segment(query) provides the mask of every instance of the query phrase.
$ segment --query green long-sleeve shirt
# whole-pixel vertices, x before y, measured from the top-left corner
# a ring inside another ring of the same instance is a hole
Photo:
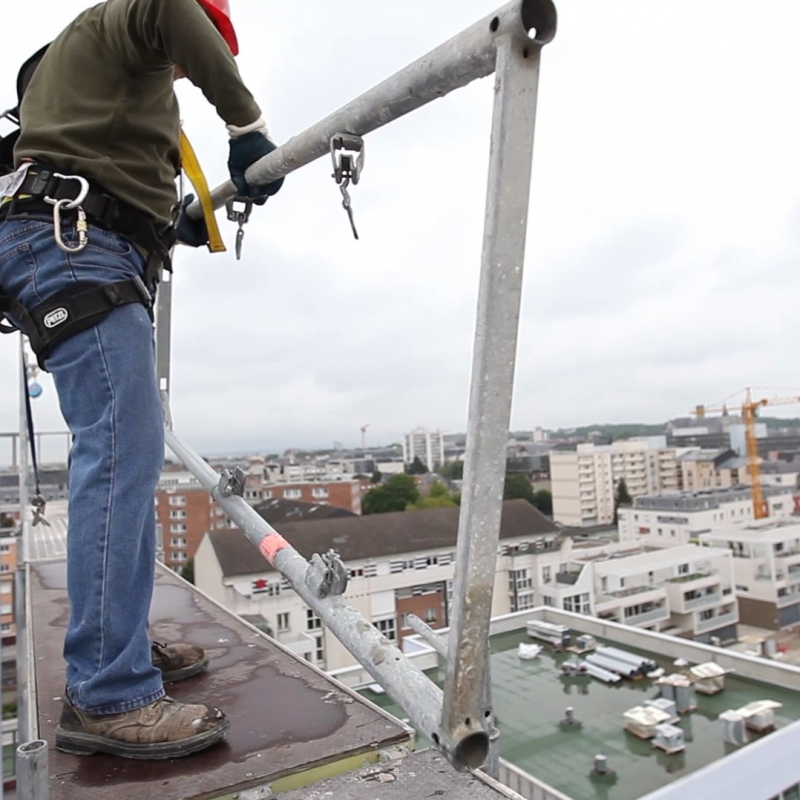
[[[179,146],[180,128],[178,102],[173,89],[173,65],[179,65],[190,81],[200,88],[227,124],[243,127],[258,121],[262,112],[243,83],[229,47],[196,0],[109,0],[84,12],[52,44],[29,85],[21,108],[22,132],[14,154],[17,164],[27,158],[51,164],[65,172],[93,179],[113,195],[165,223],[171,221],[176,198],[175,180],[180,164]]]

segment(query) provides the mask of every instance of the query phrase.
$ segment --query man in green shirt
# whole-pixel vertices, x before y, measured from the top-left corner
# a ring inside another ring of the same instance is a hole
[[[241,80],[234,58],[239,51],[226,0],[109,0],[82,13],[52,44],[31,78],[21,108],[21,134],[15,150],[16,180],[0,192],[0,288],[16,309],[7,315],[35,340],[85,308],[85,299],[112,298],[111,304],[72,327],[68,336],[38,347],[37,354],[54,378],[63,414],[71,431],[68,584],[71,611],[64,649],[67,666],[65,705],[56,735],[56,747],[75,754],[106,753],[141,759],[172,758],[201,750],[225,737],[230,723],[218,708],[176,702],[165,695],[163,683],[199,673],[209,662],[200,647],[152,645],[147,627],[154,580],[155,540],[154,494],[164,461],[163,417],[156,378],[149,304],[162,263],[167,265],[180,210],[174,182],[180,169],[180,116],[172,83],[183,75],[201,89],[226,124],[231,137],[229,170],[240,194],[260,204],[279,190],[282,181],[261,188],[247,185],[246,168],[273,150],[259,107]],[[205,225],[182,216],[177,228],[177,239],[196,247],[208,241]],[[54,218],[62,224],[61,240],[57,243]],[[83,213],[88,217],[88,230],[81,231]]]

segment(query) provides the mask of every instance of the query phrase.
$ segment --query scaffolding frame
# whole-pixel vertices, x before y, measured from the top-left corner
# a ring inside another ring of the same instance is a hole
[[[459,522],[455,578],[443,692],[339,594],[322,592],[314,576],[319,573],[318,555],[308,562],[240,497],[233,494],[218,473],[174,434],[169,406],[169,333],[159,336],[159,380],[166,411],[168,446],[214,497],[230,517],[394,701],[403,708],[414,726],[437,746],[457,769],[497,764],[496,743],[490,689],[489,630],[505,476],[506,445],[512,401],[529,203],[541,49],[556,36],[556,11],[553,0],[513,0],[278,148],[249,169],[246,176],[251,185],[268,184],[332,152],[332,142],[343,135],[361,137],[479,78],[496,75],[485,222],[471,384],[465,466]],[[171,285],[159,304],[157,326],[171,330]],[[230,180],[211,192],[215,207],[220,207],[236,195]],[[197,200],[188,210],[194,218],[203,213]]]
[[[432,741],[457,769],[485,769],[496,774],[497,750],[491,703],[489,631],[505,472],[505,453],[513,390],[528,213],[541,51],[556,35],[556,10],[553,0],[513,0],[276,149],[246,172],[250,185],[268,184],[330,153],[334,139],[344,134],[359,138],[479,78],[496,75],[487,199],[471,382],[465,470],[460,512],[450,634],[447,643],[437,638],[437,650],[446,654],[446,678],[443,691],[344,598],[344,583],[330,580],[337,564],[317,555],[308,562],[239,495],[234,475],[218,473],[174,434],[170,405],[172,301],[172,284],[166,272],[159,293],[156,317],[157,376],[164,406],[167,445],[322,621],[407,715],[415,728]],[[32,679],[21,719],[23,744],[18,751],[20,797],[46,799],[47,748],[37,739],[35,683]],[[23,562],[17,575],[18,603],[24,598],[29,534],[27,487],[30,469],[23,454],[27,442],[23,415],[20,436],[20,474]],[[215,209],[234,197],[236,188],[228,181],[212,192]],[[197,201],[187,211],[193,218],[202,215]]]

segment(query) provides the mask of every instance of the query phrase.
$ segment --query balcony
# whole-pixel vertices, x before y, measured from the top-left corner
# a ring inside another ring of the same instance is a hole
[[[739,619],[738,611],[734,610],[726,613],[715,616],[709,619],[703,620],[697,619],[696,628],[697,633],[703,633],[717,629],[729,625],[737,623]]]
[[[717,570],[706,570],[704,571],[699,571],[689,574],[676,576],[667,580],[667,583],[674,583],[687,584],[702,580],[719,574]],[[683,587],[685,591],[688,587]]]
[[[718,605],[722,602],[722,596],[719,592],[710,594],[688,600],[684,598],[682,605],[687,612]],[[673,609],[679,613],[680,613],[679,609]]]
[[[787,591],[783,594],[778,595],[776,603],[777,607],[782,608],[800,602],[800,587],[796,587],[791,591]]]
[[[581,574],[581,570],[576,571],[572,571],[560,572],[555,575],[555,579],[557,583],[567,585],[572,585],[576,584]]]
[[[623,615],[622,620],[624,624],[634,626],[650,624],[655,622],[668,620],[670,615],[669,608],[664,605],[648,611],[628,616]]]

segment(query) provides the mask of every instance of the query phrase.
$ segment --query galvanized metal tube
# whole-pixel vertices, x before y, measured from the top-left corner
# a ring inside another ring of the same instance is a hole
[[[532,162],[532,156],[541,46],[509,33],[499,44],[486,217],[473,365],[466,454],[449,643],[442,727],[455,746],[486,747],[479,734],[488,732],[492,709],[485,704],[488,641],[506,462],[506,446],[512,400]],[[456,760],[474,759],[456,752]]]
[[[528,32],[536,31],[531,43],[545,44],[554,37],[556,24],[556,12],[552,0],[514,0],[480,21],[290,140],[248,170],[246,178],[253,185],[267,184],[287,175],[319,158],[329,156],[331,139],[335,134],[346,133],[363,136],[477,79],[488,76],[495,71],[497,44],[509,31],[522,32],[527,39]],[[237,192],[229,180],[215,189],[212,194],[215,208],[219,208]],[[197,219],[203,214],[198,201],[188,208],[189,215]]]
[[[499,777],[499,731],[494,725],[492,702],[491,667],[491,652],[488,645],[485,651],[486,666],[482,698],[483,708],[491,712],[491,717],[486,717],[489,736],[487,758],[481,769],[487,774],[496,779]],[[448,645],[447,640],[416,615],[408,614],[408,625],[432,647],[436,650],[437,654],[446,660],[448,655]]]
[[[446,659],[447,657],[447,643],[445,639],[415,614],[408,614],[408,625],[432,647],[434,648],[439,655]]]
[[[442,691],[422,672],[416,667],[342,596],[319,597],[305,584],[309,563],[239,496],[224,496],[218,489],[220,477],[200,456],[178,440],[172,431],[166,430],[167,445],[210,493],[247,537],[288,581],[298,594],[377,682],[381,684],[393,701],[403,708],[416,729],[437,744],[443,739],[439,728],[442,706]],[[460,767],[480,765],[466,763],[455,765]]]
[[[17,796],[18,800],[46,800],[49,796],[49,769],[48,746],[47,742],[43,740],[34,740],[21,745],[16,750]]]

